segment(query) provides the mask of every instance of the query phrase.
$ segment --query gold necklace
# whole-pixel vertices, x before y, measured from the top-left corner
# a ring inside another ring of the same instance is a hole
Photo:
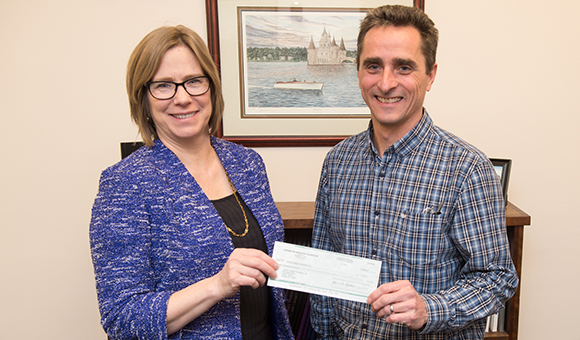
[[[245,223],[245,229],[243,233],[242,234],[238,234],[236,233],[229,227],[224,223],[224,224],[229,232],[233,235],[237,237],[243,237],[248,233],[249,229],[249,225],[245,211],[238,198],[236,194],[236,191],[229,177],[226,172],[226,176],[231,189],[232,189],[234,197],[235,197],[237,202],[241,209],[244,217]]]

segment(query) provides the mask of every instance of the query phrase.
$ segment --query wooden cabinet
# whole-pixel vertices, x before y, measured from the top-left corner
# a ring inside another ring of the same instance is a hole
[[[278,202],[277,205],[283,220],[286,231],[286,238],[288,242],[297,243],[309,242],[313,225],[314,209],[314,202]],[[510,243],[512,258],[520,280],[520,286],[522,279],[522,263],[523,241],[524,226],[531,224],[531,217],[514,205],[510,203],[506,207],[506,221],[508,238]],[[506,308],[506,332],[490,332],[486,333],[486,339],[516,340],[518,336],[519,304],[520,298],[520,289],[519,285],[514,295],[507,303]]]

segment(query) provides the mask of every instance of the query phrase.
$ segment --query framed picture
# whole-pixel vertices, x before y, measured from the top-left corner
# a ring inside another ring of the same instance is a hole
[[[320,146],[332,146],[347,137],[367,129],[370,114],[360,94],[354,61],[359,24],[367,10],[385,4],[400,4],[424,8],[424,1],[410,0],[310,0],[305,7],[302,2],[285,0],[206,0],[206,8],[208,35],[208,46],[221,73],[224,98],[226,105],[218,136],[249,147]]]
[[[241,118],[370,118],[370,112],[360,94],[356,73],[356,45],[358,28],[366,13],[366,9],[354,8],[303,8],[298,12],[293,8],[269,7],[237,7],[241,105]]]
[[[512,160],[508,159],[500,159],[490,158],[496,172],[499,177],[501,182],[504,199],[506,206],[508,202],[508,187]]]

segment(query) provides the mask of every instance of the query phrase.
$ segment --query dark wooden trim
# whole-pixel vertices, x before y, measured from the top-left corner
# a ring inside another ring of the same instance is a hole
[[[230,136],[224,137],[222,136],[223,139],[249,147],[332,147],[344,139],[349,136],[258,136],[260,137],[252,136]]]
[[[414,6],[420,8],[421,10],[425,11],[425,0],[414,0],[413,2]]]
[[[509,334],[509,340],[518,340],[519,324],[520,295],[522,276],[523,246],[524,225],[514,225],[510,226],[508,223],[507,231],[511,249],[512,260],[516,269],[517,274],[520,279],[520,283],[516,289],[516,291],[512,297],[508,302],[506,306],[506,329]]]
[[[525,225],[531,225],[531,217],[519,208],[516,206],[508,202],[508,204],[506,207],[506,225],[510,226]]]
[[[218,13],[217,0],[205,0],[206,10],[206,15],[207,37],[208,48],[213,58],[213,60],[217,67],[218,71],[222,72],[221,71],[220,49],[219,38],[219,18]]]

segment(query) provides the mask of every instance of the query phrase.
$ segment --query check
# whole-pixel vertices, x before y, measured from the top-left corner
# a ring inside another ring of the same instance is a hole
[[[268,286],[276,287],[361,302],[365,302],[369,294],[377,288],[381,267],[381,261],[374,260],[327,251],[281,242],[276,242],[273,251],[273,258],[279,265],[276,279],[268,278]]]

